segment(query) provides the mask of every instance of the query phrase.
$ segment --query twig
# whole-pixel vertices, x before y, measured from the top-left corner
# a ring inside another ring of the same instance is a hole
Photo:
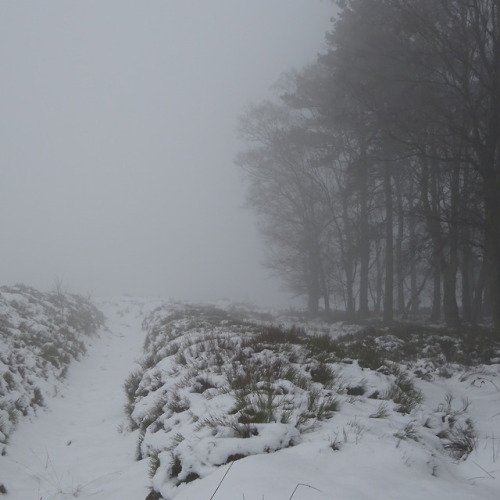
[[[224,480],[227,475],[234,464],[234,460],[228,468],[218,485],[214,492],[210,498],[210,500],[213,500],[216,494]]]
[[[62,493],[62,486],[61,481],[59,477],[52,461],[49,453],[46,447],[45,452],[46,450],[47,464],[49,465],[53,472],[54,476],[56,479],[59,490],[60,491],[57,492]]]
[[[307,484],[302,483],[298,483],[292,493],[292,494],[289,499],[290,500],[292,499],[297,489],[301,486],[307,487],[315,490],[319,492],[322,492],[319,489]]]
[[[473,460],[472,461],[472,462],[487,474],[490,478],[495,479],[495,476],[494,476],[481,466]]]

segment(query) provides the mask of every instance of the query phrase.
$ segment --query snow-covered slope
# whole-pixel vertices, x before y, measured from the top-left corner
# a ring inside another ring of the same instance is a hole
[[[64,379],[70,362],[84,354],[89,338],[104,324],[104,317],[89,301],[79,296],[62,293],[43,293],[26,286],[19,285],[12,287],[0,287],[0,446],[7,441],[8,437],[13,431],[17,422],[23,417],[34,414],[43,405],[46,398],[60,390],[60,381]]]
[[[324,337],[309,337],[299,330],[254,325],[212,308],[167,304],[148,317],[144,324],[148,331],[140,370],[131,374],[126,385],[132,427],[139,427],[139,457],[149,456],[153,488],[167,499],[194,500],[211,497],[224,475],[228,471],[214,498],[220,500],[239,498],[298,499],[414,499],[494,499],[500,494],[499,364],[466,369],[457,365],[435,366],[439,359],[417,359],[409,364],[384,360],[374,346],[377,342],[390,344],[394,355],[399,339],[383,337],[357,344],[345,340],[337,344]],[[359,353],[360,361],[336,356],[340,352]],[[442,339],[433,339],[430,345],[439,344]],[[414,371],[423,377],[415,379]],[[370,364],[381,369],[366,368]]]

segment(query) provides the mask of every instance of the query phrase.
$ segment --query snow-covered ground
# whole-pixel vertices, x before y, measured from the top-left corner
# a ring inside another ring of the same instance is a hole
[[[6,455],[0,458],[0,480],[6,487],[8,500],[55,500],[70,498],[105,500],[145,499],[148,491],[147,461],[137,462],[134,458],[136,436],[129,433],[120,433],[120,427],[124,420],[123,411],[124,401],[123,382],[141,352],[144,338],[141,332],[141,323],[145,313],[156,305],[153,301],[143,301],[123,298],[118,301],[103,301],[98,305],[107,317],[108,329],[101,332],[88,349],[87,355],[70,367],[64,388],[59,395],[47,402],[47,411],[39,411],[37,416],[20,422],[6,448]]]
[[[341,406],[332,417],[320,420],[293,439],[295,445],[272,453],[256,454],[215,468],[201,462],[211,446],[220,447],[206,433],[197,441],[186,436],[179,451],[185,457],[192,450],[191,463],[200,471],[208,471],[201,478],[175,488],[164,488],[175,495],[175,500],[337,500],[386,499],[465,500],[497,500],[500,496],[500,365],[485,366],[479,371],[457,372],[451,377],[415,382],[425,395],[424,403],[407,415],[395,412],[393,402],[387,402],[388,413],[381,418],[373,418],[383,401],[366,397],[373,388],[383,389],[389,379],[383,375],[360,367],[355,363],[343,365],[336,376],[335,386]],[[70,367],[63,391],[47,402],[48,409],[21,421],[10,439],[5,456],[0,456],[0,481],[7,489],[7,500],[59,500],[73,498],[104,500],[144,500],[150,491],[150,459],[136,460],[139,430],[128,431],[123,409],[126,401],[123,385],[141,355],[146,333],[141,330],[142,320],[159,302],[123,298],[98,303],[108,320],[108,329],[93,340],[87,355]],[[468,400],[466,415],[473,420],[477,433],[477,447],[466,459],[454,460],[444,449],[436,434],[453,413],[459,421],[465,416],[459,413]],[[230,396],[220,391],[204,402],[200,391],[183,390],[185,398],[198,404],[167,421],[174,426],[169,432],[184,431],[192,422],[193,416],[201,407]],[[345,389],[358,383],[368,389],[365,395],[347,395]],[[163,429],[146,437],[144,444],[162,440]],[[253,447],[251,436],[242,446],[245,452]],[[174,371],[170,361],[162,365],[173,375]],[[256,438],[273,439],[263,430]],[[228,447],[236,442],[233,437],[227,436]],[[277,431],[280,424],[264,424]],[[214,375],[212,382],[220,381],[221,373]],[[196,449],[202,450],[205,455],[196,455]],[[292,394],[302,397],[299,390]]]
[[[85,352],[90,339],[104,323],[103,315],[93,304],[83,297],[58,291],[45,293],[24,285],[16,285],[12,287],[0,286],[0,449],[8,440],[18,421],[35,414],[45,405],[45,399],[51,397],[59,391],[72,361],[81,357]]]
[[[412,364],[393,364],[380,371],[363,368],[356,362],[332,362],[327,346],[318,350],[318,344],[277,329],[254,329],[214,309],[168,304],[149,317],[147,324],[146,352],[131,418],[142,429],[141,451],[152,458],[154,487],[167,499],[195,500],[211,497],[230,466],[230,470],[214,496],[214,500],[247,499],[343,499],[498,499],[500,491],[499,409],[500,397],[499,386],[500,365],[494,364],[472,369],[449,365],[448,379],[427,371],[425,382],[412,375],[427,364],[423,359]],[[393,392],[395,383],[404,394],[401,398]],[[329,327],[330,336],[340,333]]]

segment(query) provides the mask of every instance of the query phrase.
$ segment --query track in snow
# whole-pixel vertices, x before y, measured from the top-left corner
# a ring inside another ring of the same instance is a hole
[[[125,402],[123,383],[141,354],[144,335],[140,327],[143,317],[155,304],[151,301],[141,303],[123,299],[115,302],[103,302],[102,309],[107,318],[108,331],[102,332],[99,338],[94,338],[86,356],[71,366],[64,390],[56,397],[47,402],[48,408],[30,421],[20,422],[9,443],[6,456],[2,458],[2,477],[8,492],[6,499],[13,500],[56,500],[72,498],[81,498],[97,500],[143,500],[148,494],[147,461],[137,462],[134,458],[136,435],[128,433],[122,434],[119,430],[124,421],[123,407]]]

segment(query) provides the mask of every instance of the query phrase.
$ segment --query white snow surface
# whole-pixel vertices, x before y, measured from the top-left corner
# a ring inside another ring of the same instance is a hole
[[[362,397],[346,400],[334,417],[301,436],[298,445],[270,453],[259,453],[218,468],[203,478],[177,488],[174,500],[289,500],[358,500],[362,499],[491,500],[500,498],[500,365],[492,365],[488,371],[417,383],[425,395],[425,408],[405,417],[394,412],[384,419],[368,418],[381,402]],[[144,316],[159,304],[157,300],[124,298],[97,303],[108,319],[108,328],[94,338],[86,356],[71,366],[62,392],[46,402],[49,408],[22,421],[10,438],[5,456],[0,456],[0,483],[6,486],[8,500],[56,500],[76,498],[98,500],[144,500],[150,491],[151,481],[148,477],[149,460],[135,461],[138,431],[127,432],[123,410],[125,399],[123,383],[141,356],[145,333],[140,329]],[[467,459],[457,462],[440,451],[432,433],[424,430],[423,423],[444,400],[447,393],[452,393],[458,403],[464,396],[471,400],[469,412],[478,432],[478,447]],[[355,364],[344,368],[345,381],[377,386],[378,374],[361,369]],[[398,439],[395,435],[409,421],[414,422],[419,431],[419,441]],[[338,451],[332,450],[331,443],[337,440],[341,445]],[[197,461],[195,445],[192,460]]]
[[[102,301],[99,306],[108,319],[108,328],[103,330],[90,346],[86,356],[71,366],[62,392],[47,403],[49,409],[28,420],[21,421],[9,441],[6,455],[0,458],[0,483],[4,484],[7,490],[6,498],[14,500],[51,500],[73,498],[104,500],[144,499],[148,492],[147,461],[137,462],[134,458],[136,436],[118,432],[124,419],[123,412],[124,399],[123,382],[141,352],[143,340],[141,324],[145,312],[155,307],[159,303],[122,298],[117,301]]]

